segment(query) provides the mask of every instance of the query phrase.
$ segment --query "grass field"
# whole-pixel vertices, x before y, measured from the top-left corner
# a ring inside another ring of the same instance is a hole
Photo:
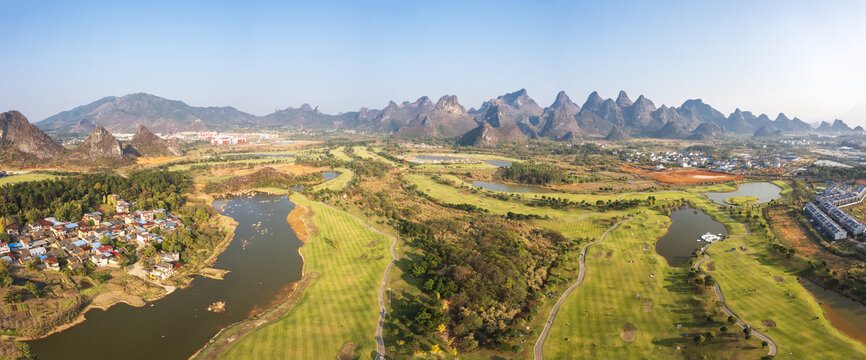
[[[301,249],[305,263],[305,273],[316,272],[317,276],[303,293],[300,302],[282,318],[259,328],[239,339],[222,357],[229,359],[335,359],[344,345],[350,343],[358,344],[355,353],[360,359],[368,359],[375,350],[374,338],[378,314],[377,292],[385,268],[390,259],[386,246],[390,245],[390,239],[368,229],[364,224],[345,213],[311,201],[299,195],[292,195],[291,200],[312,210],[312,223],[318,231]]]
[[[340,173],[337,177],[331,180],[327,181],[315,186],[312,188],[314,191],[323,190],[329,190],[338,191],[342,189],[352,180],[353,174],[351,170],[343,168],[333,170]]]
[[[779,180],[774,180],[770,182],[782,189],[780,193],[782,196],[786,196],[792,193],[793,189],[789,183],[785,181]]]
[[[355,146],[351,149],[353,149],[354,154],[361,158],[370,159],[386,163],[392,166],[397,167],[398,165],[391,161],[375,153],[368,151],[366,146]]]
[[[44,174],[40,173],[29,173],[25,174],[15,175],[0,177],[0,186],[17,183],[34,181],[47,180],[51,180],[56,179],[62,177],[57,175]]]
[[[726,241],[709,249],[716,270],[712,274],[723,290],[728,307],[749,324],[774,340],[780,349],[776,359],[841,359],[866,358],[866,347],[843,334],[831,325],[822,309],[809,292],[798,283],[796,273],[786,269],[774,259],[766,240],[756,235]],[[773,320],[777,326],[770,328],[761,325],[764,320]],[[747,252],[729,250],[745,246]]]
[[[732,197],[725,199],[725,203],[736,206],[753,205],[759,202],[759,198],[756,196],[739,196],[737,197]]]
[[[257,164],[273,162],[281,162],[285,163],[290,162],[294,162],[294,158],[266,157],[268,158],[250,159],[229,160],[218,162],[195,163],[189,164],[179,164],[168,167],[168,171],[182,171],[189,170],[192,166],[201,165],[217,166],[224,165],[251,164]]]
[[[652,359],[689,357],[706,352],[715,354],[720,358],[734,358],[755,359],[765,353],[757,342],[745,345],[734,340],[720,337],[706,344],[696,345],[691,338],[682,335],[718,330],[719,325],[705,323],[698,292],[685,281],[684,268],[670,268],[662,257],[653,251],[655,240],[666,232],[671,220],[663,215],[641,210],[633,220],[625,223],[609,234],[605,241],[589,248],[586,258],[587,273],[583,284],[572,293],[558,313],[544,347],[545,358],[558,359],[590,358],[607,359]],[[631,336],[624,330],[628,323],[635,330]]]
[[[334,156],[337,160],[346,161],[352,161],[353,159],[344,152],[345,148],[341,146],[334,149],[330,151],[330,154]]]
[[[404,177],[410,182],[418,185],[418,189],[426,193],[435,199],[450,204],[460,204],[469,203],[487,209],[492,213],[497,214],[505,214],[510,211],[511,212],[523,214],[533,214],[541,216],[547,216],[565,219],[571,219],[578,218],[589,211],[560,210],[543,207],[534,207],[526,205],[522,200],[518,199],[507,201],[487,197],[479,193],[473,193],[469,186],[461,186],[459,189],[451,186],[438,183],[428,176],[421,174],[408,174]]]

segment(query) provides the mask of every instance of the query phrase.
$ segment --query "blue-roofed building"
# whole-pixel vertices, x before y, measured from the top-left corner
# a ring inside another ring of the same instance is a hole
[[[70,223],[65,225],[65,227],[68,229],[74,229],[79,227],[80,226],[76,223]]]
[[[79,240],[72,242],[72,244],[79,247],[83,246],[87,244],[86,241],[82,240]]]

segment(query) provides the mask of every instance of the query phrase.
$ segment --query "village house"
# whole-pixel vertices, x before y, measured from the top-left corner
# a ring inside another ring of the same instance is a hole
[[[60,263],[58,258],[54,256],[50,256],[43,259],[43,263],[45,266],[46,270],[59,271],[60,269]]]

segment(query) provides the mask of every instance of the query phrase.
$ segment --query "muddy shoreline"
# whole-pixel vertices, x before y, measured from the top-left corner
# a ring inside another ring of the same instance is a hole
[[[55,326],[45,333],[35,336],[16,336],[4,335],[0,338],[18,341],[30,341],[39,340],[71,328],[86,321],[85,315],[90,311],[96,309],[105,311],[115,305],[122,303],[135,307],[142,307],[150,303],[160,300],[179,289],[184,289],[192,285],[193,279],[183,284],[177,284],[173,286],[153,282],[149,280],[143,279],[153,285],[165,288],[165,293],[153,298],[145,300],[138,296],[120,291],[101,293],[95,296],[88,305],[84,307],[76,318],[69,322]],[[238,224],[232,219],[219,213],[213,206],[214,197],[206,197],[206,198],[209,207],[214,210],[220,218],[222,224],[228,230],[223,240],[214,248],[213,253],[205,261],[197,265],[191,272],[182,275],[191,277],[197,275],[219,279],[224,273],[209,267],[215,263],[217,259],[227,248],[234,236],[234,231]],[[208,276],[208,268],[220,274],[219,277],[213,276]],[[98,303],[106,298],[113,299],[103,304]]]
[[[289,290],[286,295],[261,311],[252,310],[247,319],[240,320],[221,329],[204,345],[188,359],[216,359],[238,339],[261,326],[279,318],[286,314],[299,301],[304,291],[316,276],[315,272],[308,275],[305,270],[305,260],[301,250],[315,229],[309,221],[313,213],[302,205],[296,203],[294,207],[287,216],[286,220],[303,244],[297,249],[302,261],[302,271],[303,277],[299,281],[288,284]],[[237,333],[228,334],[236,329]]]

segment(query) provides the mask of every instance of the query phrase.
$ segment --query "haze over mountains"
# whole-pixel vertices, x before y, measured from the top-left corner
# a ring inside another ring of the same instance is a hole
[[[688,100],[678,107],[658,106],[643,95],[633,100],[622,90],[615,99],[602,97],[596,92],[591,93],[581,106],[576,103],[564,92],[560,92],[551,106],[541,107],[522,89],[483,102],[479,108],[466,110],[454,95],[444,95],[435,102],[426,96],[411,102],[391,102],[380,110],[364,108],[357,111],[334,115],[323,113],[307,104],[297,108],[290,107],[264,116],[255,116],[230,107],[194,107],[181,102],[141,93],[106,98],[57,114],[37,123],[38,127],[52,133],[89,133],[99,125],[114,133],[133,133],[140,124],[161,134],[181,131],[226,130],[252,128],[273,129],[340,129],[387,133],[400,137],[425,137],[458,138],[461,143],[488,146],[498,143],[537,138],[565,141],[584,138],[607,138],[611,140],[640,137],[701,140],[731,134],[762,136],[814,132],[833,134],[864,133],[861,127],[852,129],[839,119],[832,123],[824,122],[817,129],[797,118],[792,118],[780,113],[774,118],[737,109],[727,116],[698,99]]]
[[[162,139],[148,130],[145,126],[139,125],[136,132],[129,143],[122,143],[101,125],[96,125],[84,142],[75,147],[67,149],[56,142],[37,127],[30,123],[23,114],[14,110],[0,114],[0,160],[11,162],[32,160],[43,162],[60,161],[76,163],[85,162],[93,164],[115,164],[141,156],[178,156],[183,155],[180,145],[174,141]]]

